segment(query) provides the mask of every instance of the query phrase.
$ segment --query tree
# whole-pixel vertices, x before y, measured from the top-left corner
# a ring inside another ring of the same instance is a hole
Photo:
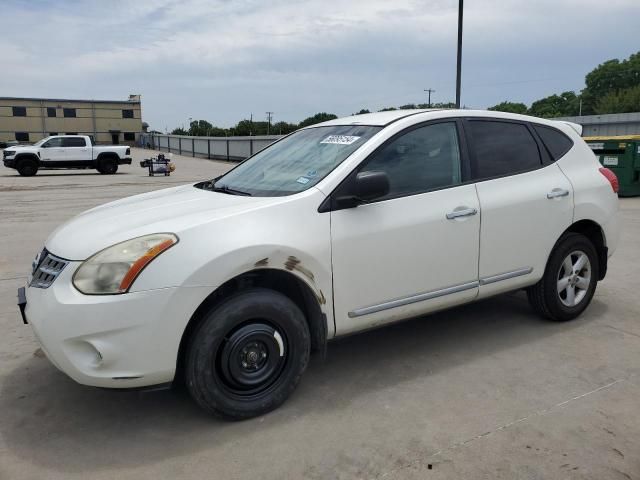
[[[621,61],[617,59],[609,60],[601,64],[586,75],[585,80],[586,88],[582,91],[583,103],[583,113],[589,114],[596,113],[596,107],[603,97],[609,94],[625,90],[640,84],[640,52],[631,55],[628,59]]]
[[[579,104],[580,100],[574,91],[568,91],[558,95],[555,94],[533,102],[528,112],[531,115],[546,118],[551,118],[565,116],[575,116],[579,114]]]
[[[325,112],[321,112],[307,118],[298,124],[298,128],[302,128],[311,125],[331,120],[338,118],[336,115],[327,113]]]
[[[639,85],[618,91],[611,92],[600,98],[595,108],[595,113],[599,114],[620,113],[640,112],[640,83]]]
[[[187,135],[196,136],[210,136],[211,132],[214,127],[211,123],[205,120],[195,120],[190,123],[190,127]]]
[[[400,110],[415,109],[417,108],[415,104],[406,104],[399,107],[398,107]]]
[[[284,121],[280,121],[272,125],[271,129],[271,133],[281,135],[279,134],[285,135],[297,130],[298,126],[294,124],[290,124]]]
[[[503,102],[488,108],[488,110],[495,111],[514,113],[521,114],[526,114],[528,110],[526,105],[523,103],[511,102],[507,101],[503,101]]]
[[[394,107],[386,107],[381,109],[380,108],[379,112],[392,111],[398,110]]]
[[[359,115],[364,114],[371,113],[370,110],[366,109],[361,109],[361,110],[354,114],[352,115]]]
[[[176,128],[170,133],[173,135],[188,135],[188,132],[183,128]]]

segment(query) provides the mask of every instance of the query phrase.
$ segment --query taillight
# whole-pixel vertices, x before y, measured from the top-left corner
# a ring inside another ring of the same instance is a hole
[[[610,183],[614,193],[618,193],[619,189],[619,182],[617,177],[613,171],[607,168],[603,168],[605,167],[599,169],[600,172]]]

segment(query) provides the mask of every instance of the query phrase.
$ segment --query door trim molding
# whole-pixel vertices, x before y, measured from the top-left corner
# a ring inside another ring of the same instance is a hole
[[[382,311],[393,308],[432,299],[476,288],[480,285],[478,281],[473,281],[440,289],[404,297],[397,299],[366,307],[359,308],[349,312],[347,317],[352,318]]]
[[[509,279],[529,274],[533,271],[533,267],[527,267],[519,269],[512,271],[503,273],[481,278],[479,283],[481,285],[485,285]]]
[[[529,274],[533,271],[533,267],[527,267],[516,270],[482,278],[478,281],[473,281],[431,291],[408,296],[365,307],[358,308],[348,312],[348,317],[353,318],[419,302],[428,300],[472,289],[485,285]]]

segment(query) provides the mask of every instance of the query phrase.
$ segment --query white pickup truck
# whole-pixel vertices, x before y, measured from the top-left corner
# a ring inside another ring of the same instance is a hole
[[[93,145],[92,138],[84,135],[62,135],[47,137],[32,145],[18,145],[6,148],[3,152],[3,162],[5,167],[14,168],[23,176],[34,176],[40,168],[85,169],[96,169],[103,174],[114,174],[118,170],[118,166],[124,164],[131,164],[130,150],[128,146],[107,145],[101,146]]]

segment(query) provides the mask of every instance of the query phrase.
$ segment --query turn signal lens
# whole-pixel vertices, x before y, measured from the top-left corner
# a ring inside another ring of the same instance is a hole
[[[619,181],[615,173],[611,170],[603,167],[599,169],[600,172],[610,183],[614,193],[618,193],[619,189]]]
[[[147,265],[163,252],[178,242],[178,237],[170,233],[159,233],[136,238],[111,246],[99,252],[82,263],[74,275],[73,284],[81,292],[87,294],[118,294],[127,292],[137,277]]]

